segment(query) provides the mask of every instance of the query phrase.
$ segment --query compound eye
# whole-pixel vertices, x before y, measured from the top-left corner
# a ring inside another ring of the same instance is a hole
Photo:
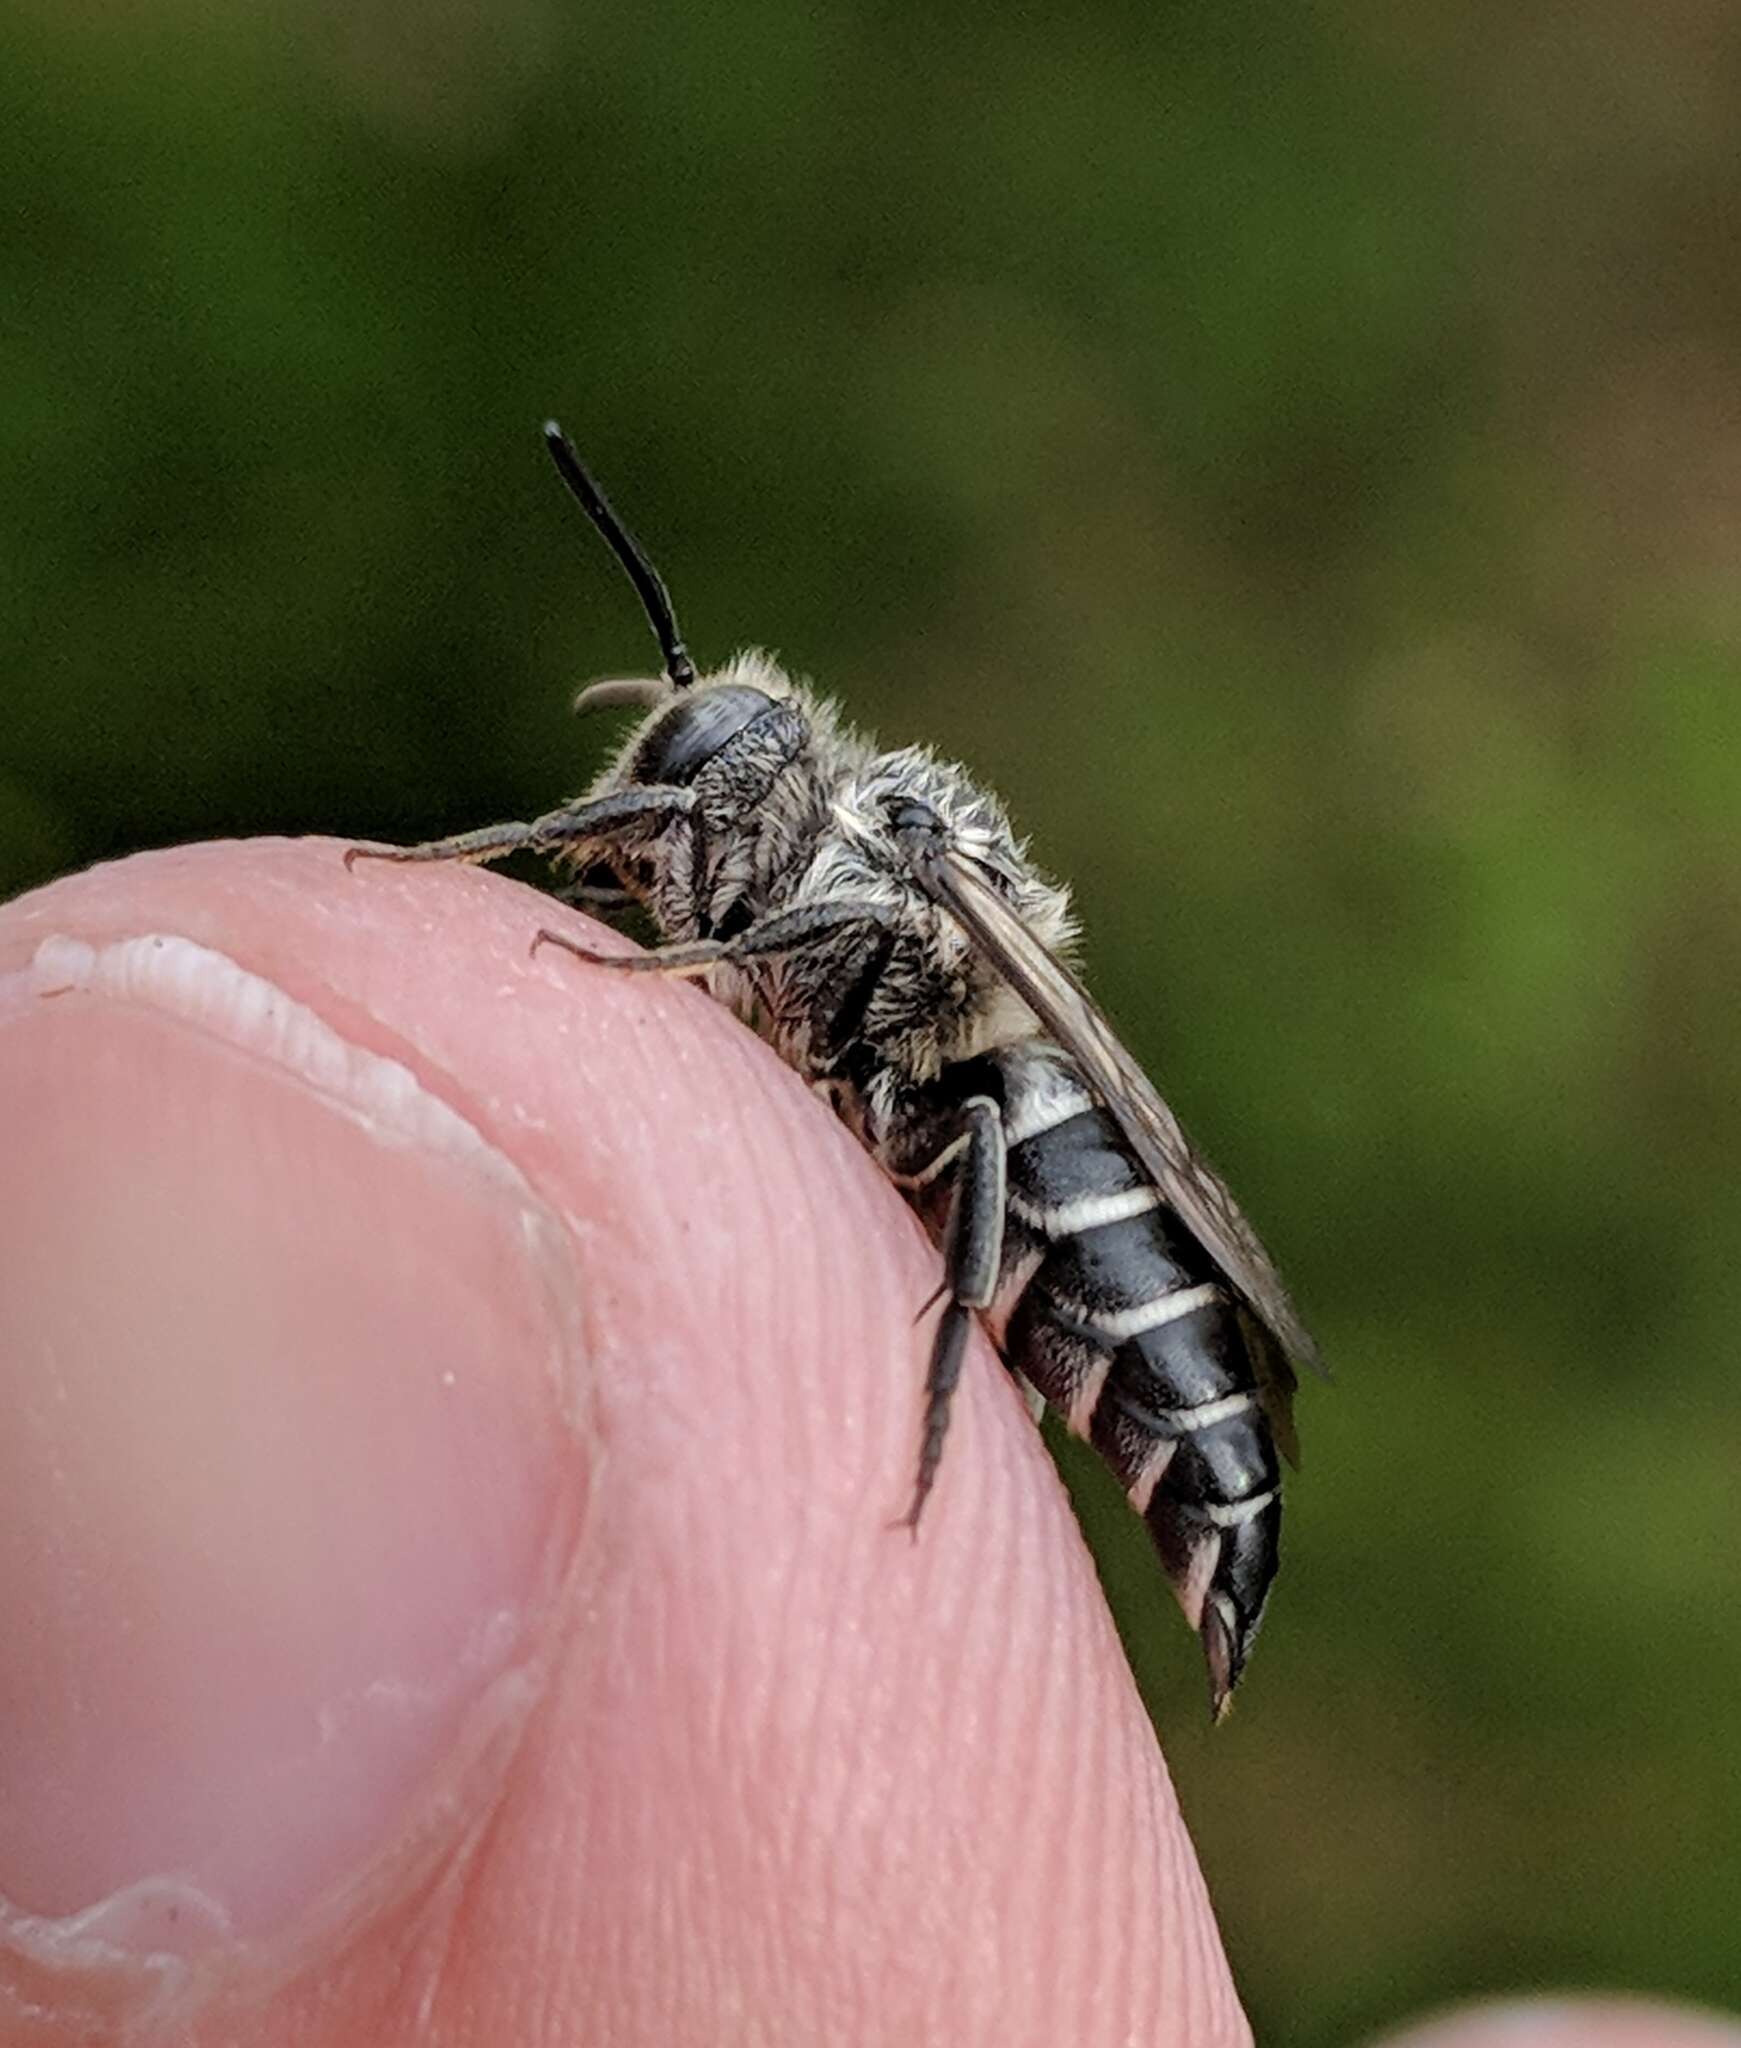
[[[682,697],[651,729],[635,755],[630,778],[637,783],[686,785],[730,741],[773,705],[774,700],[752,686],[733,683]]]

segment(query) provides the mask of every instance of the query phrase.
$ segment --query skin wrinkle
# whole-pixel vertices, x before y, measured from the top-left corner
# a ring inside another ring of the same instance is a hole
[[[816,1304],[847,1302],[854,1276],[841,1273],[835,1254],[841,1232],[856,1234],[863,1226],[856,1186],[842,1185],[832,1156],[807,1175],[793,1150],[800,1128],[795,1122],[772,1136],[805,1191],[799,1215],[766,1223],[782,1246],[782,1281],[769,1289],[762,1283],[775,1319],[766,1329],[766,1342],[796,1359],[814,1387],[813,1398],[791,1405],[798,1446],[782,1460],[769,1433],[757,1435],[758,1484],[785,1493],[784,1544],[765,1562],[770,1595],[761,1603],[756,1628],[739,1638],[739,1669],[745,1697],[746,1749],[751,1753],[777,1745],[806,1769],[815,1765],[816,1694],[833,1661],[832,1636],[852,1596],[843,1586],[832,1606],[817,1583],[818,1558],[809,1538],[813,1507],[808,1489],[792,1490],[791,1471],[826,1469],[836,1454],[830,1406],[857,1393],[827,1384],[827,1334],[818,1324]],[[797,1831],[803,1826],[803,1778],[796,1775],[776,1806],[764,1840],[773,1868],[786,1877],[793,1868]],[[798,1285],[784,1284],[797,1260],[813,1278]],[[745,1300],[754,1343],[756,1302]]]
[[[1162,1996],[1172,1995],[1181,2003],[1189,2002],[1196,2010],[1196,2024],[1207,2026],[1215,2009],[1212,1999],[1214,1967],[1220,1956],[1219,1935],[1206,1938],[1204,1928],[1187,1916],[1177,1916],[1169,1921],[1170,1943],[1175,1962],[1174,1984],[1160,1986]],[[1187,1839],[1181,1834],[1177,1841],[1165,1842],[1172,1868],[1171,1874],[1176,1896],[1197,1900],[1205,1917],[1209,1911],[1206,1886],[1193,1854],[1182,1853]],[[1149,1792],[1151,1823],[1159,1821],[1157,1794],[1151,1785]]]
[[[801,1870],[807,1843],[813,1854],[815,1843],[874,1837],[874,1826],[866,1827],[866,1810],[876,1817],[887,1810],[897,1789],[899,1762],[874,1753],[858,1768],[844,1767],[840,1751],[829,1752],[821,1737],[820,1687],[815,1689],[807,1706],[816,1729],[809,1772],[795,1787],[789,1823],[794,1870]],[[819,1872],[818,1896],[827,1901],[831,1912],[819,1916],[814,1938],[821,1943],[835,1926],[850,1926],[862,1910],[860,1867],[853,1859],[846,1859]],[[872,1662],[860,1707],[864,1724],[871,1729],[893,1718],[900,1682]],[[830,1658],[834,1655],[841,1619],[838,1611],[820,1649]],[[855,1579],[848,1593],[849,1599],[863,1592],[862,1579]],[[851,1645],[859,1661],[863,1661],[862,1642]],[[803,1896],[805,1885],[795,1887]]]
[[[805,1932],[818,1952],[833,1927],[852,1925],[856,1903],[840,1884],[842,1870],[823,1866],[813,1887],[798,1874],[806,1850],[814,1857],[815,1845],[869,1834],[855,1808],[877,1775],[852,1768],[846,1745],[829,1740],[823,1708],[829,1673],[848,1660],[863,1663],[865,1646],[853,1625],[865,1599],[873,1598],[876,1556],[886,1543],[908,1550],[905,1536],[887,1531],[888,1506],[868,1500],[863,1536],[847,1563],[847,1576],[830,1597],[818,1559],[807,1560],[800,1592],[824,1617],[809,1660],[804,1697],[787,1701],[787,1714],[804,1754],[787,1806],[785,1834],[798,1897],[814,1894],[834,1908],[833,1915],[819,1914]],[[891,1381],[896,1387],[912,1343],[903,1316],[869,1301],[864,1310],[881,1337],[890,1338]],[[874,1666],[857,1700],[860,1722],[874,1729],[886,1697]],[[915,1353],[909,1385],[916,1396],[922,1364]],[[848,1273],[845,1282],[856,1291],[864,1289],[863,1275]],[[824,1277],[825,1298],[839,1298],[829,1277]],[[888,1405],[899,1410],[898,1395]],[[904,1556],[895,1569],[908,1568]]]
[[[821,1754],[821,1748],[812,1736],[805,1744],[801,1734],[801,1743],[811,1751],[811,1767],[820,1769],[824,1779],[833,1775],[844,1796],[850,1796],[850,1776],[835,1769],[831,1773]],[[790,1806],[794,1813],[802,1812],[818,1797],[812,1782],[802,1781]],[[800,1358],[817,1358],[817,1347],[813,1341],[805,1341],[799,1353]],[[836,1834],[836,1829],[824,1820],[818,1835],[825,1842]],[[831,1653],[825,1653],[819,1664],[819,1678],[835,1663]],[[832,1614],[840,1614],[843,1605],[838,1602],[832,1606]],[[823,1608],[823,1612],[830,1612],[830,1608]]]
[[[1084,2009],[1116,2014],[1132,2006],[1152,1965],[1156,1939],[1167,1939],[1164,1925],[1136,1947],[1107,1936],[1108,1918],[1100,1892],[1107,1869],[1128,1868],[1141,1857],[1141,1833],[1130,1825],[1134,1803],[1124,1744],[1100,1717],[1072,1720],[1071,1769],[1048,1779],[1047,1794],[1070,1820],[1059,1823],[1065,1845],[1057,1858],[1061,1881],[1048,1904],[1064,1923],[1084,1927],[1084,1939],[1073,1947],[1067,1965],[1075,1980],[1074,1990],[1064,1994]],[[1068,1614],[1062,1608],[1052,1618],[1060,1637],[1070,1634]],[[1047,1703],[1043,1712],[1065,1714],[1069,1710]],[[1053,1669],[1068,1659],[1063,1655],[1050,1660]]]
[[[807,1825],[822,1842],[837,1837],[855,1795],[854,1774],[829,1753],[818,1731],[819,1707],[865,1591],[866,1546],[858,1545],[847,1567],[852,1579],[829,1588],[816,1585],[821,1563],[799,1551],[786,1578],[786,1601],[772,1639],[790,1641],[789,1613],[806,1602],[824,1617],[809,1656],[788,1676],[770,1659],[763,1659],[761,1684],[780,1705],[803,1762],[775,1824],[775,1839],[785,1841],[788,1860]],[[853,1175],[846,1187],[823,1186],[812,1168],[804,1176],[816,1217],[788,1227],[810,1261],[820,1261],[814,1300],[846,1303],[846,1321],[874,1332],[873,1352],[889,1357],[888,1397],[873,1411],[883,1430],[916,1435],[924,1360],[924,1336],[898,1308],[899,1290],[874,1290],[862,1261],[844,1255],[868,1230],[860,1182]],[[867,1495],[862,1500],[872,1571],[883,1539],[906,1545],[905,1537],[884,1532],[892,1507]],[[839,1399],[831,1382],[827,1399],[817,1403],[810,1438],[822,1455],[831,1455],[843,1432],[828,1411],[828,1400]],[[826,1372],[826,1355],[818,1330],[800,1330],[796,1355]],[[929,1272],[934,1256],[914,1223],[913,1237],[918,1270]],[[857,1409],[863,1393],[855,1384],[844,1395]],[[925,1282],[915,1278],[914,1298],[922,1298]],[[825,1884],[818,1895],[834,1898],[835,1886]],[[789,1146],[797,1136],[796,1124],[784,1135]],[[939,1617],[939,1631],[948,1634],[947,1622]],[[800,1466],[814,1462],[801,1453]]]
[[[923,1345],[911,1314],[934,1280],[934,1254],[874,1167],[766,1053],[697,994],[524,962],[530,928],[559,914],[515,886],[478,873],[379,870],[348,879],[329,844],[167,854],[111,871],[88,918],[67,910],[96,878],[76,878],[27,906],[30,928],[138,929],[142,918],[232,953],[372,1050],[402,1059],[513,1159],[572,1224],[590,1268],[638,1240],[676,1247],[658,1272],[602,1270],[596,1299],[605,1438],[592,1558],[567,1622],[570,1645],[455,1914],[429,2041],[735,2047],[835,2040],[923,2048],[947,2010],[951,2042],[1172,2042],[1181,2007],[1140,2003],[1159,1949],[1193,1954],[1162,1881],[1182,1849],[1168,1788],[1058,1485],[1004,1372],[982,1347],[970,1353],[949,1451],[917,1548],[882,1525],[901,1506],[914,1446]],[[262,2047],[401,2039],[403,2029],[355,2032],[359,2015],[410,2018],[376,1945],[245,2030]],[[1096,1937],[1126,1958],[1130,2027],[1088,2034],[1053,1952],[1075,1934],[1034,1916],[1062,1859],[1097,1905]],[[1120,1823],[1098,1835],[1036,1718],[1044,1712],[1103,1758],[1100,1794]],[[1162,1979],[1194,2015],[1190,2048],[1232,2048],[1247,2037],[1213,1947],[1212,1981],[1200,1997]],[[687,1437],[659,1407],[673,1389],[707,1417],[713,1457],[671,1456]],[[745,1215],[772,1236],[775,1307],[744,1272]],[[741,1667],[751,1643],[814,1681],[769,1695]],[[733,1846],[746,1801],[765,1798],[786,1824]],[[986,1978],[962,1983],[975,1929]],[[476,977],[453,976],[456,927]],[[518,1986],[504,2032],[503,1968]],[[337,957],[309,960],[312,927]]]
[[[1059,1879],[1043,1909],[1060,1924],[1082,1929],[1081,1939],[1067,1952],[1059,1998],[1070,2007],[1090,2013],[1117,2007],[1130,1974],[1128,1958],[1108,1952],[1104,1937],[1106,1919],[1092,1895],[1089,1865],[1099,1844],[1108,1866],[1117,1870],[1124,1862],[1118,1851],[1125,1803],[1120,1780],[1107,1781],[1110,1762],[1102,1728],[1094,1720],[1070,1726],[1064,1739],[1070,1766],[1051,1781],[1051,1795],[1070,1815],[1058,1861]],[[1040,1732],[1063,1725],[1066,1710],[1049,1696],[1036,1710],[1035,1725]],[[1039,1661],[1051,1676],[1050,1695],[1061,1692],[1058,1674],[1064,1655],[1047,1656],[1042,1649]],[[1067,1635],[1061,1603],[1055,1603],[1049,1618],[1054,1639]]]
[[[765,1125],[753,1124],[748,1131],[732,1130],[721,1141],[754,1152],[758,1144],[765,1143]],[[734,1285],[722,1307],[723,1315],[748,1321],[749,1297],[744,1288]],[[720,1730],[717,1719],[703,1729],[699,1746],[702,1754],[720,1757]],[[686,1531],[678,1551],[691,1555],[706,1555],[703,1545],[705,1530],[692,1527]],[[726,1673],[725,1682],[713,1688],[709,1696],[721,1711],[730,1691],[730,1673]],[[762,1226],[760,1217],[740,1218],[739,1228],[753,1243]],[[765,1327],[751,1332],[751,1341],[774,1342],[774,1333]],[[716,1588],[705,1604],[710,1607],[723,1607],[722,1590]],[[762,1475],[754,1473],[739,1481],[755,1491]],[[729,1269],[729,1278],[735,1282],[736,1267]],[[776,1131],[776,1141],[783,1140],[786,1134]],[[798,1354],[814,1353],[813,1345]]]
[[[1046,1768],[1045,1789],[1037,1796],[1058,1801],[1067,1815],[1057,1858],[1049,1872],[1036,1867],[1030,1872],[1031,1916],[1039,1925],[1048,1921],[1085,1928],[1083,1944],[1070,1950],[1061,1963],[1057,1996],[1072,2010],[1086,2010],[1106,1995],[1097,1949],[1095,1914],[1077,1918],[1084,1841],[1093,1839],[1094,1813],[1083,1797],[1084,1782],[1102,1762],[1093,1730],[1070,1726],[1058,1658],[1044,1656],[1042,1643],[1031,1663],[1037,1694],[1030,1706],[1025,1737],[1031,1751],[1025,1767],[1030,1778],[1038,1771],[1032,1749],[1042,1743],[1056,1745],[1060,1756]],[[1018,1571],[1031,1570],[1032,1529],[1024,1525],[1012,1563]]]
[[[1034,1787],[1026,1821],[1050,1834],[1059,1847],[1044,1869],[1035,1860],[1017,1869],[1017,1898],[1029,1901],[1031,1924],[1045,1926],[1053,1917],[1044,1896],[1055,1862],[1068,1857],[1080,1817],[1057,1807],[1058,1782],[1048,1773],[1036,1774],[1037,1747],[1071,1724],[1066,1700],[1067,1674],[1035,1657],[1025,1629],[1011,1630],[1003,1616],[1018,1609],[1024,1541],[1032,1526],[1022,1521],[1003,1536],[979,1598],[964,1589],[960,1600],[966,1608],[958,1664],[949,1671],[949,1691],[961,1690],[965,1674],[974,1674],[970,1700],[987,1700],[988,1706],[977,1716],[969,1704],[956,1720],[963,1740],[982,1746],[1000,1782]],[[1029,2004],[1006,1975],[999,2000],[1013,2020]],[[983,1852],[983,1847],[970,1841],[957,1844],[963,1860]],[[1020,1961],[1031,1972],[1035,1958],[1030,1950]],[[1054,1597],[1050,1574],[1045,1582],[1047,1599]],[[1012,1817],[1021,1809],[1013,1799],[1006,1813]],[[989,1685],[978,1684],[980,1673],[989,1673]]]
[[[1119,1852],[1129,1831],[1125,1803],[1112,1797],[1117,1781],[1110,1776],[1111,1759],[1099,1737],[1079,1740],[1072,1745],[1073,1771],[1062,1793],[1079,1819],[1068,1850],[1068,1879],[1055,1906],[1063,1923],[1081,1928],[1084,1935],[1069,1960],[1075,1982],[1064,1995],[1113,2035],[1115,2016],[1131,2005],[1133,1972],[1127,1960],[1107,1943],[1105,1916],[1096,1909],[1089,1869],[1088,1844],[1105,1843],[1108,1862],[1116,1869],[1124,1859]]]
[[[828,1767],[821,1704],[828,1675],[841,1659],[839,1638],[847,1605],[857,1587],[849,1581],[831,1609],[825,1604],[820,1628],[807,1629],[807,1656],[798,1660],[789,1685],[782,1687],[767,1659],[763,1661],[764,1680],[756,1723],[774,1740],[780,1723],[787,1722],[797,1731],[802,1764],[775,1809],[770,1835],[781,1851],[782,1866],[791,1873],[799,1868],[805,1832],[812,1827],[832,1839],[838,1817],[831,1809],[830,1795],[837,1782]],[[792,1629],[791,1617],[814,1583],[815,1573],[796,1558],[787,1574],[786,1599],[777,1618],[787,1644],[803,1639]]]
[[[773,1743],[782,1720],[800,1731],[800,1752],[809,1751],[813,1764],[815,1743],[803,1734],[815,1723],[814,1699],[833,1661],[831,1639],[846,1602],[843,1598],[832,1608],[811,1598],[813,1564],[804,1536],[809,1500],[799,1497],[787,1526],[792,1541],[777,1562],[778,1596],[766,1603],[766,1625],[740,1646],[744,1656],[745,1717],[751,1742]],[[822,1369],[824,1334],[796,1304],[843,1301],[855,1284],[855,1275],[841,1272],[836,1253],[842,1235],[860,1228],[856,1188],[837,1186],[832,1159],[802,1178],[804,1209],[798,1216],[773,1225],[782,1246],[782,1280],[798,1258],[816,1274],[809,1289],[782,1284],[767,1292],[768,1306],[778,1321],[764,1333],[772,1346],[783,1336],[786,1350],[811,1375]],[[817,1470],[832,1449],[826,1399],[793,1403],[799,1440],[793,1461],[801,1470]],[[790,1832],[802,1822],[803,1798],[796,1792],[776,1809],[768,1837],[791,1858]],[[812,1631],[806,1657],[791,1657],[797,1616],[818,1611],[823,1617],[821,1640]],[[796,1121],[774,1135],[795,1178],[802,1170],[795,1149]],[[807,1683],[812,1691],[808,1702],[798,1695]],[[779,1484],[779,1474],[762,1474],[764,1480]]]

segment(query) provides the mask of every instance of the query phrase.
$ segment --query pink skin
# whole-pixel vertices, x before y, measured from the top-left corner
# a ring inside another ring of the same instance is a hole
[[[0,1451],[0,1641],[31,1646],[0,1705],[0,2043],[108,2040],[156,1998],[158,2031],[193,2044],[708,2044],[1238,2044],[1250,2039],[1173,1794],[1060,1487],[1010,1381],[983,1343],[969,1357],[941,1478],[916,1543],[891,1529],[911,1486],[932,1252],[898,1196],[816,1100],[702,993],[527,951],[539,922],[597,930],[480,871],[341,864],[337,845],[318,841],[184,848],[73,877],[0,912],[0,1413],[27,1418]],[[1585,2048],[1697,2048],[1700,2022],[1615,2009],[1581,2016]],[[150,979],[178,960],[191,981],[88,980],[57,934],[97,948],[155,933],[204,947],[102,955]],[[1437,2048],[1562,2047],[1495,2014],[1422,2039]],[[408,1138],[373,1053],[409,1068],[422,1122]],[[76,1929],[69,1917],[164,1871],[182,1888],[140,1890]]]

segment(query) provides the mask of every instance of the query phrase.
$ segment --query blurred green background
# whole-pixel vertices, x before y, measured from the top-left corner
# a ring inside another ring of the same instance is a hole
[[[415,837],[542,808],[586,781],[601,743],[564,709],[578,679],[654,660],[632,597],[550,475],[535,430],[557,411],[664,567],[700,657],[767,642],[889,736],[930,738],[981,768],[1080,892],[1096,985],[1263,1226],[1339,1374],[1306,1394],[1285,1576],[1238,1714],[1210,1736],[1197,1657],[1110,1482],[1069,1459],[1142,1684],[1157,1710],[1260,2040],[1320,2048],[1458,1993],[1590,1982],[1741,2001],[1741,1515],[1741,847],[1741,14],[1712,0],[1552,9],[1183,0],[1048,8],[725,0],[680,11],[542,0],[162,0],[132,7],[15,0],[0,27],[0,554],[11,665],[0,745],[0,889],[186,836],[283,831]]]

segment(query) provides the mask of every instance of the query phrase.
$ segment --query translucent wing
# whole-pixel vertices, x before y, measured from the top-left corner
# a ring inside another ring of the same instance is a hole
[[[1178,1121],[1070,969],[1043,947],[971,863],[937,846],[915,850],[915,872],[929,895],[954,916],[1058,1044],[1073,1057],[1161,1191],[1240,1295],[1260,1342],[1254,1347],[1275,1407],[1279,1434],[1287,1434],[1288,1398],[1295,1383],[1290,1361],[1323,1374],[1325,1369],[1274,1265],[1221,1179],[1194,1149]]]

